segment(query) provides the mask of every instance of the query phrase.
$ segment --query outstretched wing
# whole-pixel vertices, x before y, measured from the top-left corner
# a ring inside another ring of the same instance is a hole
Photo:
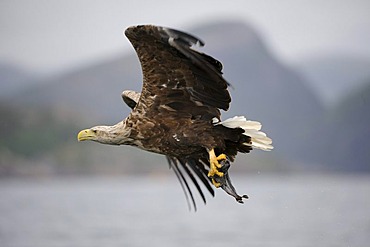
[[[203,42],[197,38],[183,32],[167,28],[148,25],[127,28],[125,33],[136,51],[142,67],[143,77],[142,91],[138,100],[133,100],[133,95],[123,95],[124,101],[133,109],[131,115],[155,119],[177,118],[200,119],[211,122],[214,117],[220,119],[220,109],[227,110],[231,100],[228,90],[228,84],[222,75],[222,64],[210,56],[194,50],[190,46],[197,44],[204,46]],[[196,209],[195,201],[189,185],[184,174],[188,176],[195,186],[204,202],[207,202],[199,184],[200,181],[212,195],[215,195],[205,168],[208,163],[207,159],[188,157],[184,158],[167,156],[168,161],[178,178],[187,197],[188,201],[192,201],[194,208]]]
[[[210,120],[214,117],[219,118],[220,113],[219,109],[227,110],[231,99],[227,88],[228,84],[222,76],[222,66],[220,62],[213,58],[207,55],[191,49],[191,46],[196,44],[205,45],[202,41],[188,34],[175,30],[167,28],[148,25],[129,27],[125,33],[135,49],[139,58],[142,67],[143,77],[143,85],[140,98],[134,110],[150,118],[151,116],[162,117],[169,117],[175,114],[177,118],[181,117]]]

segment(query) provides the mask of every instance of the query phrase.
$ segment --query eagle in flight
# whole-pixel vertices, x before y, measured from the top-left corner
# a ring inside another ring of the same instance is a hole
[[[169,28],[150,25],[141,25],[127,28],[125,34],[132,44],[141,63],[143,78],[142,92],[126,91],[122,93],[123,100],[132,110],[128,117],[113,126],[97,126],[78,132],[78,141],[90,140],[105,144],[118,145],[130,145],[148,151],[165,155],[171,168],[175,173],[183,189],[190,208],[190,199],[196,211],[196,204],[191,188],[187,180],[191,180],[198,191],[205,204],[206,198],[202,190],[201,183],[214,196],[214,187],[221,188],[242,204],[247,195],[238,195],[231,182],[228,171],[238,152],[248,153],[254,148],[267,151],[273,149],[272,140],[261,130],[261,124],[255,121],[251,121],[242,116],[235,117],[222,121],[220,110],[228,111],[231,99],[228,89],[229,83],[222,77],[222,65],[219,61],[208,55],[192,49],[193,45],[203,46],[204,42],[189,34]]]

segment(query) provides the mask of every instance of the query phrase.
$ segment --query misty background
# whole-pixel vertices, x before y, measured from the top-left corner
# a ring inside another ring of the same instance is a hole
[[[212,221],[213,217],[206,208],[189,218],[181,192],[163,156],[146,152],[130,147],[108,146],[90,142],[78,143],[76,137],[79,130],[99,124],[111,125],[125,118],[130,112],[119,95],[126,89],[141,91],[141,68],[133,48],[122,32],[130,25],[151,24],[171,27],[193,34],[206,42],[205,47],[195,48],[214,57],[223,63],[225,77],[231,84],[232,103],[229,111],[222,113],[223,120],[239,114],[263,123],[263,130],[272,138],[275,149],[271,152],[255,151],[247,155],[239,155],[230,172],[243,188],[254,195],[255,204],[251,203],[242,214],[243,222],[254,222],[256,228],[248,234],[253,244],[292,246],[313,243],[319,246],[342,243],[337,246],[368,243],[367,231],[370,226],[369,209],[370,132],[370,2],[364,0],[346,1],[271,1],[145,1],[58,1],[52,0],[20,1],[1,0],[0,5],[0,176],[0,212],[5,218],[0,221],[0,239],[8,246],[24,246],[25,242],[35,246],[56,243],[67,247],[70,243],[89,244],[95,238],[103,245],[117,245],[142,246],[143,241],[137,232],[153,229],[142,220],[147,217],[156,229],[159,218],[169,220],[165,223],[173,237],[169,239],[156,230],[150,235],[159,246],[167,239],[174,246],[203,246],[214,233],[205,231],[202,239],[192,227],[196,223],[202,232],[202,222]],[[209,206],[211,212],[225,213],[232,237],[221,240],[220,245],[243,246],[239,230],[233,227],[242,209],[235,206],[233,200],[217,190],[218,200]],[[116,214],[123,218],[133,217],[130,222],[140,219],[132,230],[125,222],[115,222]],[[46,220],[32,227],[36,219],[26,217],[24,211]],[[147,212],[143,197],[154,203],[151,213]],[[151,198],[155,189],[168,193],[159,198]],[[172,228],[170,219],[177,219],[184,228]],[[30,203],[27,208],[11,206],[23,200]],[[192,240],[182,241],[180,232],[189,234]],[[72,219],[76,228],[70,229],[65,217]],[[91,211],[86,212],[75,206],[88,205]],[[332,232],[326,236],[314,230],[319,223],[321,232]],[[285,229],[270,222],[285,222]],[[163,217],[163,207],[168,211],[171,216]],[[267,232],[271,233],[269,241],[262,235]],[[77,226],[81,226],[86,231],[81,235]],[[58,218],[52,214],[56,211],[62,212]],[[96,218],[99,212],[108,218]],[[174,205],[170,198],[180,198]],[[20,230],[26,234],[19,238]],[[231,207],[234,213],[224,210]]]
[[[250,119],[262,121],[264,130],[273,138],[275,150],[269,153],[254,152],[250,155],[239,155],[235,169],[310,171],[328,170],[333,171],[370,171],[370,157],[368,140],[370,136],[370,91],[370,18],[367,13],[370,5],[367,1],[326,1],[322,3],[318,1],[286,1],[282,3],[250,1],[230,4],[221,1],[216,4],[206,1],[189,4],[175,4],[170,1],[162,1],[160,5],[151,1],[109,1],[105,4],[95,1],[1,1],[0,79],[0,111],[1,115],[0,172],[1,176],[16,175],[111,173],[125,174],[129,171],[155,172],[167,168],[162,157],[127,147],[110,147],[89,143],[77,143],[75,135],[80,129],[100,124],[113,124],[125,118],[129,111],[120,98],[120,93],[125,89],[141,90],[141,68],[135,53],[122,31],[129,26],[146,23],[167,26],[187,31],[199,37],[206,42],[206,46],[200,50],[213,56],[223,63],[225,77],[231,84],[232,105],[229,111],[223,114],[224,118],[236,115],[245,115]]]

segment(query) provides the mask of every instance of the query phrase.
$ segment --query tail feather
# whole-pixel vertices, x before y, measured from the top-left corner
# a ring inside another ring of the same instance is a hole
[[[262,126],[260,122],[248,120],[243,116],[235,116],[235,117],[227,119],[223,121],[218,123],[224,125],[225,127],[232,128],[237,128],[239,127],[245,129],[245,128],[249,129],[260,130]]]
[[[262,126],[260,122],[248,120],[243,116],[235,116],[235,117],[227,119],[226,120],[221,122],[215,123],[215,125],[219,125],[220,124],[226,127],[231,128],[242,128],[244,131],[244,135],[251,137],[251,143],[244,143],[244,145],[248,146],[252,146],[252,148],[255,148],[260,149],[265,151],[269,151],[273,149],[272,142],[271,138],[267,137],[267,136],[264,132],[260,131],[260,130]]]

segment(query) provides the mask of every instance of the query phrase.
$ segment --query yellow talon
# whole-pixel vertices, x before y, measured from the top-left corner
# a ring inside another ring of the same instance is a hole
[[[216,158],[218,161],[222,160],[226,160],[227,158],[225,154],[221,154]]]
[[[224,154],[222,154],[216,157],[214,150],[215,149],[213,149],[209,151],[210,161],[210,168],[208,173],[208,177],[212,177],[215,175],[221,177],[225,174],[217,169],[222,167],[222,166],[218,161],[224,160],[226,159],[226,155]],[[214,181],[211,182],[217,187],[221,186],[220,185],[220,184]]]
[[[216,182],[212,177],[212,184],[217,188],[219,188],[221,185],[221,183]]]

